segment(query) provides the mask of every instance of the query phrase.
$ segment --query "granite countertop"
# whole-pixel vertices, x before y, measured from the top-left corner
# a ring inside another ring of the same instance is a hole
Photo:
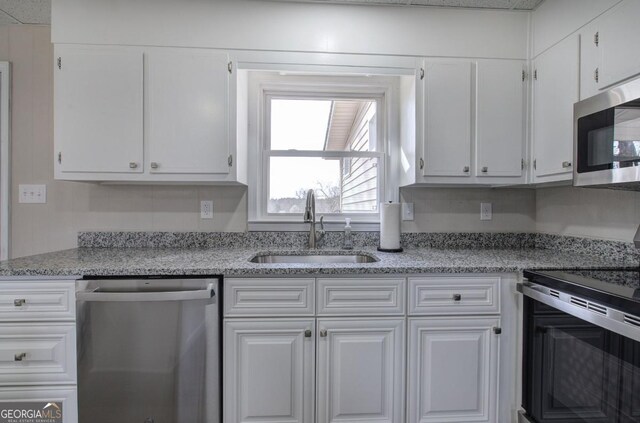
[[[380,261],[367,264],[256,264],[249,261],[255,254],[273,252],[277,253],[310,254],[310,250],[270,248],[79,248],[21,258],[0,262],[0,277],[23,276],[125,276],[148,275],[222,275],[226,276],[370,274],[465,273],[496,273],[519,272],[525,269],[558,269],[638,267],[638,261],[611,257],[606,255],[591,255],[547,249],[523,248],[482,249],[478,248],[408,248],[402,253],[382,253],[371,247],[358,248],[351,251],[329,248],[321,250],[325,253],[345,254],[350,253],[361,253],[375,256]]]

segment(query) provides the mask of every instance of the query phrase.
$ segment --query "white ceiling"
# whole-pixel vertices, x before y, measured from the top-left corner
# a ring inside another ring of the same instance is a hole
[[[9,23],[16,24],[50,24],[51,18],[51,0],[0,0],[0,24],[5,24]]]
[[[328,3],[341,3],[367,5],[423,6],[455,7],[493,9],[526,10],[531,10],[538,6],[543,0],[275,0],[281,1]],[[51,18],[51,0],[0,0],[0,24],[50,24]]]

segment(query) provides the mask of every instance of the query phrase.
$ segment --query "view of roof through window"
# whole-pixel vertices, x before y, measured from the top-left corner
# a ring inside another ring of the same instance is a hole
[[[364,152],[377,151],[376,101],[367,99],[284,99],[271,99],[270,108],[270,149],[272,153],[269,159],[269,190],[268,213],[303,213],[306,190],[314,189],[316,193],[317,211],[321,213],[377,212],[378,196],[378,157],[349,157],[351,152]],[[323,156],[321,152],[345,152],[343,157]],[[292,150],[300,152],[314,152],[315,156],[296,155]],[[287,151],[287,156],[278,156],[278,151]]]

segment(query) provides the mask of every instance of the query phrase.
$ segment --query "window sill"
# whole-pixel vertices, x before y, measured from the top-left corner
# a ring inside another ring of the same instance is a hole
[[[287,222],[281,221],[248,221],[248,231],[251,232],[289,231],[296,232],[308,232],[310,224],[298,221],[291,221]],[[379,232],[379,222],[355,222],[351,222],[352,231],[357,232]],[[339,232],[344,230],[345,225],[345,221],[338,221],[326,222],[325,220],[324,225],[326,231]],[[319,229],[319,221],[316,221],[317,227]]]

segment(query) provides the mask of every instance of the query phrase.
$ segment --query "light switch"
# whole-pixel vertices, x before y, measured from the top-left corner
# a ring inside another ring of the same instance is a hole
[[[492,203],[481,203],[480,221],[481,220],[485,221],[492,220]]]
[[[19,184],[19,203],[46,203],[46,185]]]

